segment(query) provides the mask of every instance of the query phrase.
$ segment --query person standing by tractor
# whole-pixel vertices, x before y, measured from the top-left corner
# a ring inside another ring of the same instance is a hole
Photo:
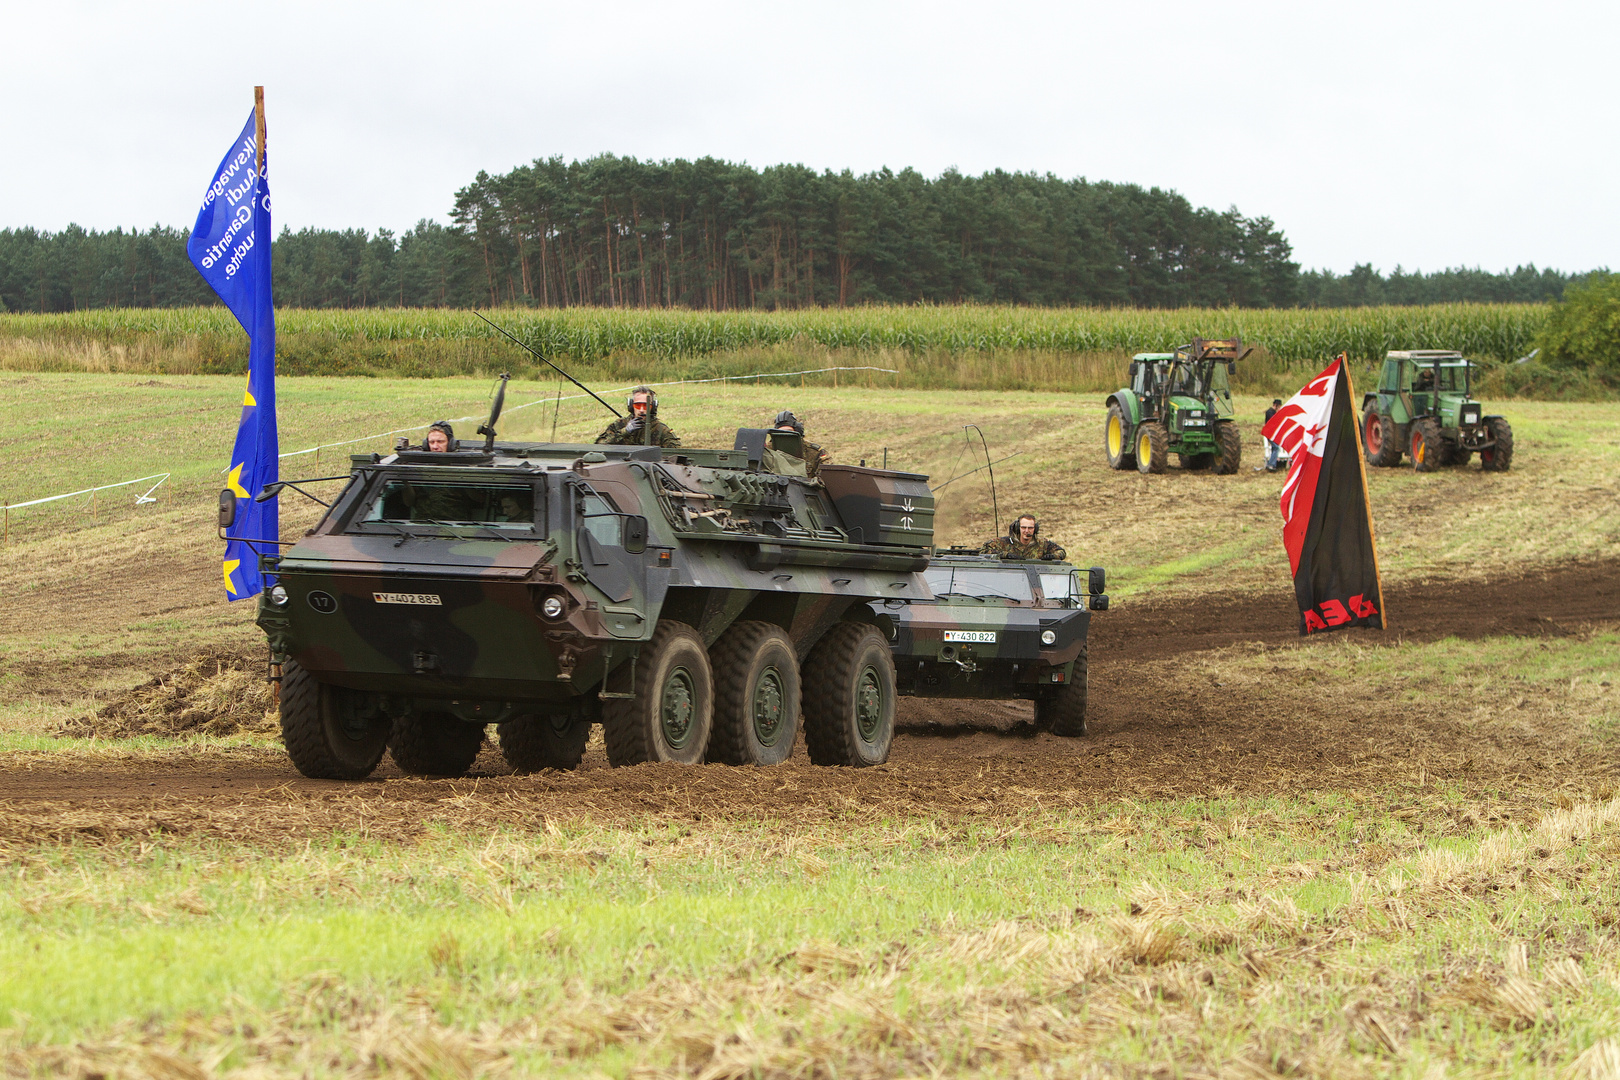
[[[679,448],[680,440],[669,427],[657,418],[657,395],[651,388],[642,384],[632,390],[627,401],[628,416],[614,420],[594,441],[598,444],[623,445],[654,445],[666,448]]]
[[[1280,448],[1278,444],[1266,439],[1266,456],[1265,471],[1272,472],[1277,471]],[[1264,423],[1269,423],[1281,406],[1283,400],[1274,398],[1272,404],[1265,412]]]
[[[980,553],[1010,560],[1035,561],[1063,561],[1066,557],[1066,550],[1052,541],[1039,539],[1039,522],[1033,515],[1024,514],[1009,526],[1007,536],[990,540],[981,546]]]

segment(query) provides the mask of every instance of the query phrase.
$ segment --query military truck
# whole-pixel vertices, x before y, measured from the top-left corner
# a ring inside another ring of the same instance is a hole
[[[924,574],[933,597],[890,597],[870,603],[874,613],[890,616],[895,633],[892,642],[899,694],[933,698],[1033,700],[1037,725],[1064,737],[1086,734],[1087,670],[1087,635],[1092,611],[1108,610],[1105,570],[1094,566],[1084,577],[1069,563],[1011,561],[980,555],[973,549],[952,548],[936,556]]]
[[[888,617],[869,606],[871,600],[925,596],[934,504],[923,475],[844,465],[823,465],[816,481],[768,446],[766,431],[744,429],[731,450],[496,442],[492,434],[482,449],[355,456],[347,482],[313,530],[260,561],[268,584],[257,609],[280,688],[281,732],[294,765],[306,776],[355,780],[371,773],[386,749],[408,773],[454,776],[469,769],[492,722],[505,758],[518,770],[576,767],[593,723],[601,723],[611,765],[656,761],[773,764],[790,757],[802,712],[808,755],[816,764],[866,766],[886,761],[892,737],[895,682]],[[228,531],[236,504],[221,500],[220,525]]]
[[[1483,406],[1471,396],[1475,365],[1458,352],[1447,350],[1409,350],[1387,352],[1376,391],[1364,393],[1362,431],[1364,455],[1370,465],[1386,467],[1399,466],[1403,453],[1409,454],[1416,472],[1429,472],[1446,465],[1465,465],[1477,451],[1483,471],[1507,471],[1513,456],[1513,429],[1503,416],[1483,414]]]
[[[1240,339],[1196,339],[1170,353],[1137,353],[1129,365],[1130,385],[1107,396],[1104,443],[1110,467],[1120,471],[1134,466],[1143,474],[1164,472],[1170,452],[1177,453],[1180,466],[1191,471],[1212,468],[1218,474],[1236,473],[1241,462],[1242,436],[1232,418],[1234,414],[1229,378],[1238,362],[1249,354]]]

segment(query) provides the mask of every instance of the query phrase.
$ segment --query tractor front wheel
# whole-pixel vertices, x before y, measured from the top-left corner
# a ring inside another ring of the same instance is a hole
[[[1241,462],[1242,438],[1241,433],[1235,424],[1229,421],[1223,421],[1216,424],[1217,452],[1214,471],[1219,475],[1229,475],[1237,472]]]
[[[1495,444],[1480,451],[1481,469],[1487,471],[1507,471],[1510,466],[1513,453],[1513,436],[1511,426],[1505,419],[1499,417],[1488,420],[1488,426]]]
[[[1168,433],[1163,423],[1155,422],[1141,424],[1137,431],[1135,442],[1136,467],[1141,474],[1160,474],[1165,471],[1168,457]]]
[[[1434,471],[1443,464],[1446,456],[1438,423],[1433,418],[1422,418],[1412,425],[1410,440],[1410,453],[1415,471],[1421,473]]]
[[[1363,425],[1363,440],[1365,457],[1368,464],[1379,467],[1391,467],[1399,464],[1401,451],[1396,442],[1394,424],[1390,417],[1369,410],[1365,415]]]
[[[1104,436],[1105,448],[1110,468],[1117,470],[1127,469],[1135,465],[1135,457],[1132,451],[1129,435],[1129,426],[1123,415],[1120,405],[1116,402],[1108,405]]]

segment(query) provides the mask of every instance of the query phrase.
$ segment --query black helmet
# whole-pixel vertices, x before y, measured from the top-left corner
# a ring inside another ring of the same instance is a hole
[[[443,432],[447,440],[447,449],[454,449],[456,444],[453,428],[450,422],[446,420],[440,420],[431,424],[428,429],[429,434],[435,430]],[[426,448],[426,434],[422,445]]]
[[[1034,523],[1034,529],[1032,533],[1032,539],[1038,538],[1040,525],[1038,520],[1034,515],[1026,514],[1021,514],[1009,524],[1007,532],[1008,537],[1015,540],[1020,539],[1019,528],[1021,521],[1027,518]]]
[[[773,430],[791,430],[800,436],[804,435],[804,424],[789,410],[783,410],[777,414],[773,423]]]
[[[657,394],[649,385],[638,385],[631,390],[626,400],[626,410],[628,415],[634,415],[633,404],[636,394],[647,394],[647,416],[649,420],[656,418],[657,412]]]

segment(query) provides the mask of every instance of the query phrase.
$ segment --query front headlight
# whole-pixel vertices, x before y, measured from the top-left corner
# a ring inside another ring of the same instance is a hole
[[[1049,646],[1055,644],[1056,638],[1056,633],[1052,630],[1048,629],[1041,632],[1040,639],[1043,645]]]
[[[542,613],[546,618],[557,619],[563,614],[565,606],[563,600],[558,596],[552,595],[545,598],[541,606]]]
[[[269,589],[268,597],[269,601],[273,606],[280,607],[284,607],[290,599],[288,591],[281,584],[276,584]]]

